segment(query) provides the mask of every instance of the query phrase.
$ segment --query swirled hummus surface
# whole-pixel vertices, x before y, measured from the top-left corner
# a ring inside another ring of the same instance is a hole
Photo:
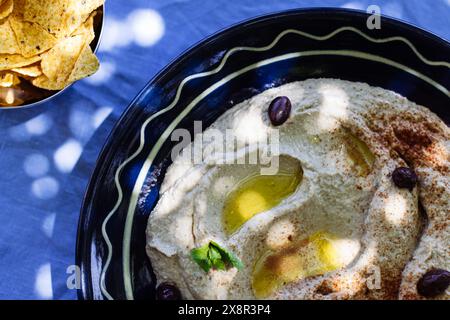
[[[224,155],[231,153],[240,159],[258,150],[260,143],[277,131],[279,142],[278,173],[274,175],[261,174],[261,164],[225,163],[217,152],[201,163],[190,164],[178,157],[168,169],[160,193],[160,199],[150,215],[147,230],[147,251],[159,284],[166,281],[176,285],[185,299],[424,299],[417,291],[417,283],[426,272],[433,269],[450,270],[449,162],[450,132],[445,123],[430,111],[393,92],[365,84],[331,79],[313,79],[286,84],[263,92],[231,108],[203,132],[231,132],[239,147],[227,144],[222,151]],[[241,261],[242,267],[211,268],[205,271],[192,256],[192,250],[206,245],[212,241]],[[278,126],[271,124],[268,114],[269,103],[279,96],[288,96],[293,107],[286,122]],[[415,188],[400,188],[393,182],[392,173],[398,167],[411,167],[419,177]],[[435,298],[450,299],[449,289]],[[209,142],[203,141],[204,151]]]

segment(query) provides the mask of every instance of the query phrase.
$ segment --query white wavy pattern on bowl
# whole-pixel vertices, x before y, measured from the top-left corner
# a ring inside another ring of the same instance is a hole
[[[112,259],[113,248],[106,229],[108,223],[122,202],[123,198],[123,192],[120,181],[120,176],[123,168],[136,158],[144,150],[145,140],[145,130],[151,121],[174,108],[178,102],[183,88],[191,80],[212,75],[221,71],[230,57],[238,51],[260,52],[270,50],[286,35],[293,34],[319,41],[325,41],[342,32],[349,31],[357,34],[369,41],[379,44],[398,41],[406,44],[422,62],[428,65],[450,68],[450,63],[445,61],[433,61],[425,58],[409,40],[403,37],[397,36],[377,39],[369,36],[363,32],[351,26],[343,26],[326,35],[318,36],[295,29],[288,29],[278,34],[276,38],[266,46],[258,47],[235,47],[226,52],[218,66],[212,70],[190,75],[182,80],[177,89],[175,97],[170,104],[147,118],[140,128],[140,135],[139,146],[133,154],[122,162],[116,171],[114,179],[118,194],[116,203],[102,223],[102,234],[108,249],[108,255],[105,263],[101,270],[100,287],[103,295],[110,300],[114,299],[106,288],[105,277]],[[272,63],[297,57],[315,55],[339,55],[350,56],[384,63],[403,70],[431,84],[450,98],[450,93],[445,87],[424,75],[403,65],[388,59],[363,52],[347,50],[318,50],[314,51],[296,52],[261,61],[234,72],[208,88],[188,105],[168,127],[163,133],[151,150],[142,166],[132,192],[126,218],[123,242],[123,275],[126,298],[133,299],[133,295],[131,282],[129,258],[131,229],[138,198],[147,174],[159,149],[169,136],[173,129],[193,108],[200,100],[219,87],[234,78],[250,70]]]

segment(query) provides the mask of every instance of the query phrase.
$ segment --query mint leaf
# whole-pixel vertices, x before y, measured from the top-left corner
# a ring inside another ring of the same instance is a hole
[[[236,257],[232,252],[225,249],[220,246],[220,245],[213,241],[210,242],[210,248],[211,246],[215,248],[220,252],[222,259],[222,261],[226,264],[230,265],[237,268],[239,270],[243,268],[243,265],[239,258]]]
[[[218,250],[213,246],[212,247],[210,242],[209,246],[208,257],[211,262],[214,269],[223,270],[227,269],[226,268],[224,261],[223,262],[222,257],[220,251]]]
[[[195,248],[191,250],[191,256],[194,261],[207,273],[211,268],[219,270],[225,270],[231,267],[235,267],[238,269],[242,269],[243,265],[241,261],[231,252],[226,249],[222,248],[220,245],[213,241],[210,242],[201,247]]]
[[[212,265],[212,264],[208,256],[209,250],[209,244],[207,244],[201,247],[192,249],[191,252],[191,256],[194,261],[206,272],[207,272],[211,269]]]

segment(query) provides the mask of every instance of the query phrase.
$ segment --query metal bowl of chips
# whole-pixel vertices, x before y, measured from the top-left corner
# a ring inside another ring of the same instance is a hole
[[[0,110],[6,110],[28,108],[44,103],[54,98],[66,90],[75,82],[91,75],[99,69],[99,62],[95,54],[98,48],[104,24],[104,0],[61,0],[48,3],[44,1],[25,1],[0,0]]]

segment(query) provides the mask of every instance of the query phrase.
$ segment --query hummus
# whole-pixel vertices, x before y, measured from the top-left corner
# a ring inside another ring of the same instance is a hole
[[[273,176],[261,175],[259,164],[224,163],[216,154],[197,164],[186,163],[180,156],[169,167],[160,190],[160,200],[149,216],[147,231],[147,252],[159,283],[171,282],[179,288],[183,297],[189,299],[424,299],[417,291],[417,283],[424,273],[434,268],[450,270],[449,163],[450,132],[445,123],[430,111],[393,92],[359,83],[330,79],[313,79],[286,84],[263,92],[233,107],[216,120],[204,133],[215,130],[232,132],[238,146],[226,144],[222,154],[234,154],[238,159],[258,150],[258,142],[266,141],[276,130],[279,138],[279,172]],[[192,258],[191,251],[211,242],[218,244],[239,258],[243,267],[205,270]],[[268,117],[268,108],[272,100],[279,96],[287,96],[293,106],[288,120],[280,126],[273,126]],[[420,183],[411,190],[397,187],[393,182],[392,173],[398,167],[413,167]],[[450,299],[448,290],[435,298]],[[203,141],[203,149],[208,148],[208,142]]]

